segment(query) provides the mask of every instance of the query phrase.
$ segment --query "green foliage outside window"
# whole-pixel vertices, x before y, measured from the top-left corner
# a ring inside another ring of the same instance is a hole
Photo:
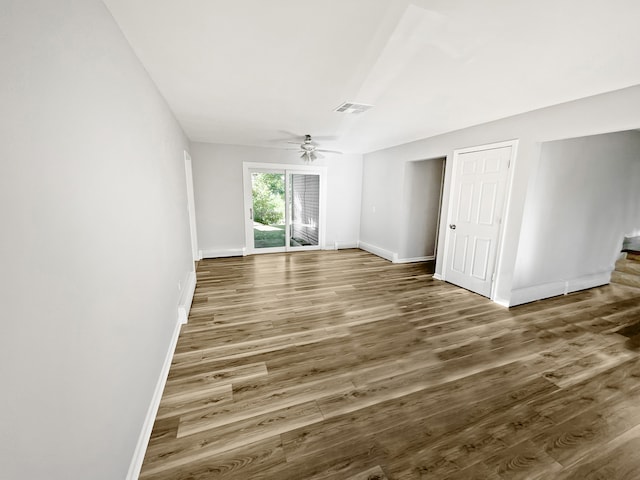
[[[283,174],[263,173],[253,173],[252,178],[253,204],[254,209],[253,214],[254,221],[267,225],[273,225],[284,224],[285,220],[285,204],[284,195],[285,191],[284,178]]]

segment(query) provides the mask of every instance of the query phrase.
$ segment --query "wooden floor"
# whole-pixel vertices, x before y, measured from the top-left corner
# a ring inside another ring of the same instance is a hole
[[[640,290],[616,284],[505,310],[485,298],[430,277],[426,264],[393,264],[359,250],[266,255],[201,261],[198,268],[198,285],[188,324],[183,327],[140,479],[339,479],[343,480],[424,479],[640,479],[640,360],[639,351]]]

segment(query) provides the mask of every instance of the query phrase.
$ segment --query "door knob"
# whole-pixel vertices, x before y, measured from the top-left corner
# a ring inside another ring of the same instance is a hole
[[[450,224],[449,227],[450,229],[454,230],[456,229],[456,225],[454,224]]]

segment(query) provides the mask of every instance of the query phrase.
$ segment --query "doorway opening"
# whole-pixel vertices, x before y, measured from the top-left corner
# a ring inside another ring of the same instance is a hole
[[[445,157],[405,162],[403,225],[400,244],[398,263],[415,262],[427,262],[429,273],[433,273],[435,269],[435,263],[444,177]]]

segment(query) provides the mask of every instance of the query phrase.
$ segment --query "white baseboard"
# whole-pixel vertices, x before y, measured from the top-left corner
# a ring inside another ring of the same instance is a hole
[[[196,275],[195,271],[191,271],[193,272],[189,272],[187,279],[183,288],[181,296],[178,307],[178,320],[182,325],[187,323],[189,314],[195,291],[196,285]]]
[[[241,248],[239,249],[206,249],[200,250],[200,254],[201,258],[217,258],[239,256],[246,256],[246,248]]]
[[[496,298],[492,300],[497,304],[504,307],[509,308],[510,305],[508,300],[500,299]]]
[[[162,369],[160,373],[152,399],[144,422],[126,478],[126,480],[137,480],[139,476],[157,413],[162,395],[167,379],[180,333],[181,326],[181,322],[177,321],[169,346]]]
[[[395,263],[413,263],[420,262],[431,261],[435,259],[435,256],[431,255],[431,256],[416,257],[410,258],[397,259],[393,262]]]
[[[437,273],[434,273],[432,278],[438,280],[444,280],[444,279],[441,274]]]
[[[335,250],[346,249],[354,249],[358,248],[359,242],[357,241],[337,241],[333,243],[334,247]]]
[[[610,282],[611,275],[610,271],[603,272],[584,276],[565,281],[559,281],[513,290],[507,306],[514,306],[556,296],[563,295],[573,292],[604,285]]]
[[[365,242],[359,241],[358,244],[358,248],[359,248],[373,254],[392,262],[397,262],[398,257],[397,253],[389,251],[385,249],[369,244]]]

